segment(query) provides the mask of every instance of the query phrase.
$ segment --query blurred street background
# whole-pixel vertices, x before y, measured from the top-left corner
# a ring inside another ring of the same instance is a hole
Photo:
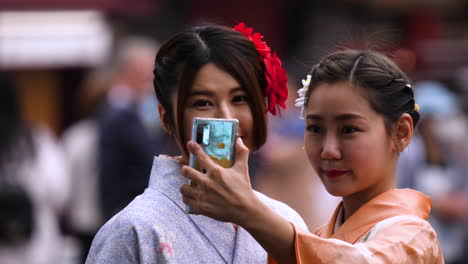
[[[468,0],[240,0],[234,1],[196,0],[0,0],[0,164],[0,215],[22,218],[23,229],[14,226],[0,231],[0,263],[63,263],[68,264],[83,263],[93,237],[102,224],[127,204],[147,186],[153,156],[161,154],[177,155],[173,142],[164,134],[160,124],[152,83],[152,65],[159,45],[177,32],[199,23],[218,23],[230,27],[242,21],[264,36],[266,41],[282,60],[289,77],[290,97],[287,110],[280,117],[270,117],[268,142],[251,160],[251,178],[255,189],[288,204],[300,213],[312,231],[324,224],[332,214],[339,199],[328,195],[307,160],[303,147],[304,124],[294,106],[296,92],[312,65],[328,52],[345,47],[382,51],[394,59],[410,77],[423,118],[412,143],[401,155],[398,171],[398,187],[421,190],[433,199],[433,212],[430,220],[439,236],[447,263],[465,263],[468,256]],[[7,206],[11,188],[19,199],[15,210]],[[17,208],[27,209],[14,213]]]

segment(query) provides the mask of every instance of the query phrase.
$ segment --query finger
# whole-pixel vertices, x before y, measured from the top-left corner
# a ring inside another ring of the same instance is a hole
[[[197,201],[194,199],[193,199],[186,197],[183,196],[182,199],[184,203],[188,206],[187,210],[187,214],[188,213],[195,215],[198,215],[198,211],[196,207]]]
[[[198,190],[189,185],[185,185],[181,186],[180,191],[182,194],[182,199],[184,203],[188,206],[189,206],[188,212],[191,214],[195,214],[196,215],[200,214],[201,194]]]
[[[181,170],[181,174],[186,178],[193,182],[197,183],[202,181],[203,177],[205,177],[204,174],[195,169],[188,166],[184,165]]]
[[[188,206],[189,206],[193,209],[194,207],[193,206],[195,202],[195,199],[192,198],[187,196],[182,196],[182,200],[184,203],[185,204]]]
[[[243,142],[241,138],[238,138],[236,142],[236,159],[235,163],[233,167],[237,167],[241,166],[244,168],[248,168],[248,160],[250,153],[248,148],[243,143]]]
[[[180,191],[182,195],[183,198],[191,199],[192,200],[196,200],[198,196],[199,198],[200,196],[200,195],[198,191],[193,187],[187,184],[185,184],[180,187]]]
[[[205,152],[201,147],[200,145],[192,141],[188,141],[187,146],[188,150],[195,156],[199,163],[201,167],[208,171],[212,168],[218,166]]]

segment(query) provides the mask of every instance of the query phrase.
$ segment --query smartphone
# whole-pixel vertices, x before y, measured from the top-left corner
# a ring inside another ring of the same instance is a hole
[[[239,123],[237,119],[200,118],[199,118],[194,118],[192,130],[192,141],[198,143],[211,159],[224,168],[231,168],[235,160],[235,147]],[[198,161],[194,155],[190,153],[190,166],[201,172],[205,171],[200,165]],[[194,212],[188,205],[186,210],[189,214]]]

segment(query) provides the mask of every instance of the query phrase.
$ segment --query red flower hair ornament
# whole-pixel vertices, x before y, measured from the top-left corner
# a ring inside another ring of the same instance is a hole
[[[286,106],[285,102],[288,96],[287,79],[286,71],[282,67],[282,63],[275,53],[271,54],[271,48],[262,40],[263,36],[259,33],[253,33],[253,28],[247,28],[243,21],[233,28],[233,29],[241,33],[254,43],[261,60],[265,66],[265,76],[268,84],[265,90],[265,94],[268,99],[267,111],[271,112],[273,115],[280,114],[280,106],[286,110]]]

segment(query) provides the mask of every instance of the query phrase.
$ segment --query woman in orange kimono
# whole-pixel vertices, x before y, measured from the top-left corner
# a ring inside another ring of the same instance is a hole
[[[181,188],[184,202],[200,213],[222,221],[235,223],[245,228],[268,252],[271,263],[444,263],[437,235],[427,220],[431,209],[431,199],[418,191],[407,189],[395,189],[396,181],[395,173],[399,154],[409,145],[419,118],[418,106],[414,100],[413,91],[405,74],[388,58],[378,52],[348,50],[333,53],[324,58],[319,64],[315,65],[299,93],[296,105],[302,107],[300,116],[306,120],[305,148],[309,161],[329,193],[343,198],[330,221],[313,234],[305,231],[288,222],[258,201],[251,190],[247,169],[248,150],[239,138],[236,147],[236,162],[231,169],[223,169],[210,160],[197,144],[189,141],[188,149],[201,160],[206,173],[200,173],[189,167],[184,167],[182,171],[184,176],[197,183],[197,188],[186,185]]]

